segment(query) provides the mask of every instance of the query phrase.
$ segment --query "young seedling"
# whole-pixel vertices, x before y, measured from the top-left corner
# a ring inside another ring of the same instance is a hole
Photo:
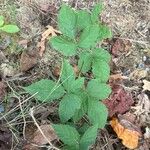
[[[79,58],[78,63],[78,67],[81,73],[78,75],[75,74],[73,68],[65,58],[61,70],[60,80],[58,80],[57,83],[51,80],[43,79],[24,88],[29,94],[34,94],[36,93],[35,97],[38,101],[43,102],[49,103],[55,100],[59,100],[59,107],[58,112],[60,120],[60,124],[54,124],[53,127],[60,139],[65,145],[65,149],[72,150],[88,150],[94,142],[96,138],[97,134],[99,128],[104,128],[107,120],[108,112],[106,107],[101,101],[107,98],[111,92],[111,88],[106,83],[109,77],[110,69],[108,64],[111,58],[109,53],[105,50],[97,47],[97,43],[101,41],[106,38],[111,38],[111,31],[107,26],[100,24],[99,19],[99,15],[102,10],[102,4],[97,4],[90,13],[82,10],[76,11],[72,9],[66,5],[62,5],[58,15],[58,25],[60,32],[61,30],[62,35],[54,37],[50,40],[51,46],[66,57],[77,55]],[[93,75],[93,79],[88,80],[84,74],[89,71],[91,71]],[[89,121],[87,125],[86,130],[80,130],[84,125],[88,121],[83,121],[85,117]],[[82,119],[83,123],[79,125],[78,122]]]
[[[19,30],[18,26],[11,24],[7,24],[6,26],[5,21],[5,20],[4,16],[1,16],[0,14],[0,32],[12,33],[16,33],[20,31]]]

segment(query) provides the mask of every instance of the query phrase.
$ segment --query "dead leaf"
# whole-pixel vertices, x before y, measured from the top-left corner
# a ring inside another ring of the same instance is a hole
[[[129,78],[133,80],[139,80],[146,77],[148,74],[147,70],[141,69],[137,69],[135,70],[130,74]]]
[[[57,36],[57,34],[61,34],[61,32],[57,30],[56,30],[51,26],[47,26],[48,28],[42,35],[41,41],[39,42],[37,46],[39,49],[39,55],[42,57],[46,47],[45,46],[46,40],[51,34],[51,37]]]
[[[42,131],[49,141],[54,141],[52,140],[58,139],[58,138],[54,130],[51,125],[41,125],[40,127]],[[48,142],[43,136],[39,130],[37,129],[33,135],[33,139],[30,141],[33,143],[41,146],[42,145],[49,143]]]
[[[120,120],[122,119],[118,120],[117,118],[113,118],[110,122],[111,125],[113,129],[116,133],[119,139],[122,139],[123,146],[124,144],[127,148],[134,149],[138,147],[138,142],[139,138],[141,135],[142,134],[134,129],[135,127],[136,126],[127,120],[124,119]],[[121,123],[122,122],[124,123]]]
[[[126,53],[129,52],[130,48],[131,48],[132,44],[129,40],[115,39],[114,40],[112,44],[111,52],[114,56],[118,56],[122,54],[122,53]]]
[[[129,110],[132,105],[134,102],[133,98],[132,97],[131,93],[130,93],[126,91],[125,90],[121,85],[114,84],[113,86],[112,84],[112,92],[109,98],[103,101],[103,102],[107,107],[109,112],[109,116],[111,117],[116,114],[122,114]]]
[[[150,82],[146,80],[143,80],[144,85],[143,86],[143,91],[147,91],[146,90],[150,91]]]
[[[48,144],[48,143],[47,138],[50,141],[50,142],[54,140],[58,139],[57,135],[56,135],[54,130],[50,124],[48,125],[41,125],[40,128],[45,136],[43,137],[42,133],[33,125],[29,125],[31,126],[27,127],[31,129],[26,129],[26,137],[30,143],[24,145],[23,150],[39,150],[38,146],[40,146]],[[46,140],[45,138],[46,137],[47,139]]]
[[[28,51],[23,51],[23,53],[21,55],[20,64],[20,68],[22,72],[28,71],[30,69],[34,67],[37,63],[37,57],[38,57],[35,51],[33,54],[26,52]]]
[[[56,66],[53,70],[53,72],[54,76],[59,77],[61,70],[59,66]]]

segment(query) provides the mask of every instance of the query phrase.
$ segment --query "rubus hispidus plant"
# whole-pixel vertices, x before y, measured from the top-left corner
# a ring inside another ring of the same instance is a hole
[[[62,5],[58,15],[58,25],[62,35],[54,37],[50,40],[51,46],[66,57],[73,56],[77,55],[79,58],[78,63],[78,67],[81,72],[77,75],[75,74],[73,68],[70,64],[66,59],[63,60],[63,64],[61,70],[60,80],[56,82],[47,79],[43,79],[24,88],[29,94],[33,94],[37,93],[34,97],[39,101],[49,103],[55,100],[59,100],[59,107],[58,112],[61,124],[53,124],[53,127],[59,137],[65,145],[65,148],[69,150],[85,150],[89,149],[90,145],[93,144],[96,138],[98,129],[100,128],[104,128],[107,120],[108,112],[106,106],[100,101],[107,98],[111,92],[111,89],[106,83],[109,77],[110,69],[108,64],[111,58],[109,53],[105,50],[101,48],[96,48],[97,42],[101,41],[106,38],[111,38],[111,32],[109,28],[103,24],[99,23],[99,15],[102,10],[102,4],[96,4],[93,9],[91,13],[84,10],[79,10],[75,11],[66,5]],[[94,77],[90,80],[85,77],[84,74],[91,70]],[[83,121],[85,117],[90,122]]]

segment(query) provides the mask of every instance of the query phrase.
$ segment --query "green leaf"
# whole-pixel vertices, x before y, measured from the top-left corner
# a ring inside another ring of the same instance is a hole
[[[58,36],[54,37],[51,39],[50,40],[51,43],[53,48],[55,49],[61,53],[66,56],[72,56],[76,54],[76,49],[77,47],[75,43],[72,42],[74,41],[71,41],[67,39],[66,39],[62,36]]]
[[[96,78],[97,78],[102,82],[107,82],[109,78],[110,74],[110,68],[107,62],[103,60],[95,59],[93,59],[92,67],[92,71],[95,77]]]
[[[98,80],[94,79],[90,81],[89,80],[87,87],[87,91],[90,96],[101,100],[108,98],[109,94],[110,96],[111,90],[110,86],[108,86],[108,85],[104,83],[100,83]]]
[[[96,5],[95,5],[92,11],[91,15],[91,19],[93,23],[95,23],[99,21],[99,14],[102,12],[103,8],[103,4],[101,3]]]
[[[64,96],[59,105],[59,116],[62,122],[66,122],[74,116],[75,113],[79,108],[80,110],[81,104],[82,103],[80,98],[76,95],[72,94],[68,94]]]
[[[75,145],[71,146],[66,145],[62,147],[61,150],[79,150],[79,145]]]
[[[84,52],[82,53],[81,53],[79,57],[80,57],[78,63],[78,67],[82,73],[85,73],[91,69],[92,61],[92,57],[90,53],[88,52]]]
[[[80,48],[90,48],[96,45],[95,41],[96,42],[97,42],[99,35],[99,26],[97,25],[93,25],[89,26],[83,30],[83,32],[81,34],[80,39],[78,44]]]
[[[0,27],[4,25],[4,17],[0,15]]]
[[[88,105],[87,107],[88,100],[88,96],[85,92],[81,90],[81,91],[76,94],[80,97],[80,98],[82,102],[81,107],[80,109],[76,111],[75,115],[73,117],[73,121],[76,122],[80,120],[87,112],[87,109]]]
[[[83,10],[79,10],[77,13],[77,27],[81,30],[85,28],[86,28],[86,27],[91,25],[91,18],[89,13]]]
[[[15,25],[5,25],[1,27],[0,26],[0,30],[1,30],[8,33],[16,33],[20,31],[20,29]]]
[[[88,116],[90,121],[93,125],[98,124],[99,129],[100,128],[104,128],[105,124],[106,124],[108,115],[108,111],[105,105],[101,102],[95,100],[89,99],[88,110]]]
[[[96,48],[95,50],[94,48],[93,54],[92,54],[95,60],[96,59],[100,59],[101,61],[101,59],[107,62],[110,62],[111,58],[111,56],[108,51],[105,50],[101,48]]]
[[[71,146],[75,146],[80,144],[79,143],[80,136],[76,129],[73,127],[68,125],[56,124],[58,125],[54,124],[56,125],[52,125],[54,129],[56,132],[56,133],[60,139],[60,140],[64,142],[64,144]]]
[[[69,37],[73,39],[74,39],[76,35],[75,32],[76,34],[76,29],[77,17],[75,11],[68,6],[66,5],[62,5],[62,6],[59,12],[58,17],[58,25],[60,30],[64,35]]]
[[[80,143],[80,150],[88,150],[89,148],[90,145],[91,147],[92,143],[93,145],[96,139],[98,127],[99,126],[95,125],[93,126],[88,128],[84,134],[81,138]]]
[[[32,95],[36,93],[38,93],[33,97],[38,98],[36,99],[42,102],[51,102],[53,100],[61,98],[64,94],[65,92],[62,86],[60,85],[56,86],[56,83],[51,80],[43,79],[39,81],[30,85],[31,86],[24,87],[25,91]]]
[[[75,79],[75,74],[73,68],[68,62],[67,60],[64,60],[63,67],[62,68],[61,81],[63,84],[63,85],[67,91],[68,92],[70,92],[71,86]]]
[[[72,82],[70,91],[73,93],[77,93],[75,92],[81,90],[84,86],[84,77],[81,77],[77,79]]]
[[[108,26],[104,25],[100,25],[99,30],[100,28],[99,35],[98,39],[101,40],[108,38],[112,38],[112,34],[111,30]]]

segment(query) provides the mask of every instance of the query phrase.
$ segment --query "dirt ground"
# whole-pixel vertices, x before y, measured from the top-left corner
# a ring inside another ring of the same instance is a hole
[[[57,29],[57,17],[58,11],[62,2],[68,3],[75,9],[85,9],[90,10],[94,4],[99,2],[99,0],[28,0],[0,0],[0,15],[5,16],[7,22],[11,22],[18,25],[20,29],[20,33],[11,36],[3,33],[0,36],[0,150],[7,150],[11,149],[18,150],[22,149],[29,150],[27,143],[32,140],[32,135],[37,128],[34,118],[40,126],[54,122],[58,122],[58,117],[56,113],[57,104],[55,103],[50,105],[37,103],[33,98],[23,92],[22,87],[30,84],[43,78],[56,79],[55,76],[57,69],[61,62],[61,56],[54,50],[50,46],[47,41],[46,50],[42,57],[37,56],[38,50],[38,43],[41,38],[41,34],[45,31],[47,26],[49,25]],[[138,124],[142,136],[140,137],[138,147],[136,150],[146,150],[150,149],[150,87],[142,86],[146,83],[150,82],[150,0],[105,0],[104,5],[105,7],[100,19],[111,28],[113,33],[113,38],[105,41],[101,44],[112,54],[111,69],[111,81],[121,85],[126,92],[130,93],[134,102],[132,104],[125,112],[116,114],[124,116],[126,113],[130,113],[129,118],[135,117],[134,121]],[[99,132],[95,145],[93,145],[91,149],[96,150],[123,150],[128,149],[123,144],[111,127],[109,121],[113,118],[110,116],[105,129]],[[44,147],[32,148],[33,150],[42,149],[48,149],[48,145]],[[31,113],[31,108],[34,108],[34,117]]]

